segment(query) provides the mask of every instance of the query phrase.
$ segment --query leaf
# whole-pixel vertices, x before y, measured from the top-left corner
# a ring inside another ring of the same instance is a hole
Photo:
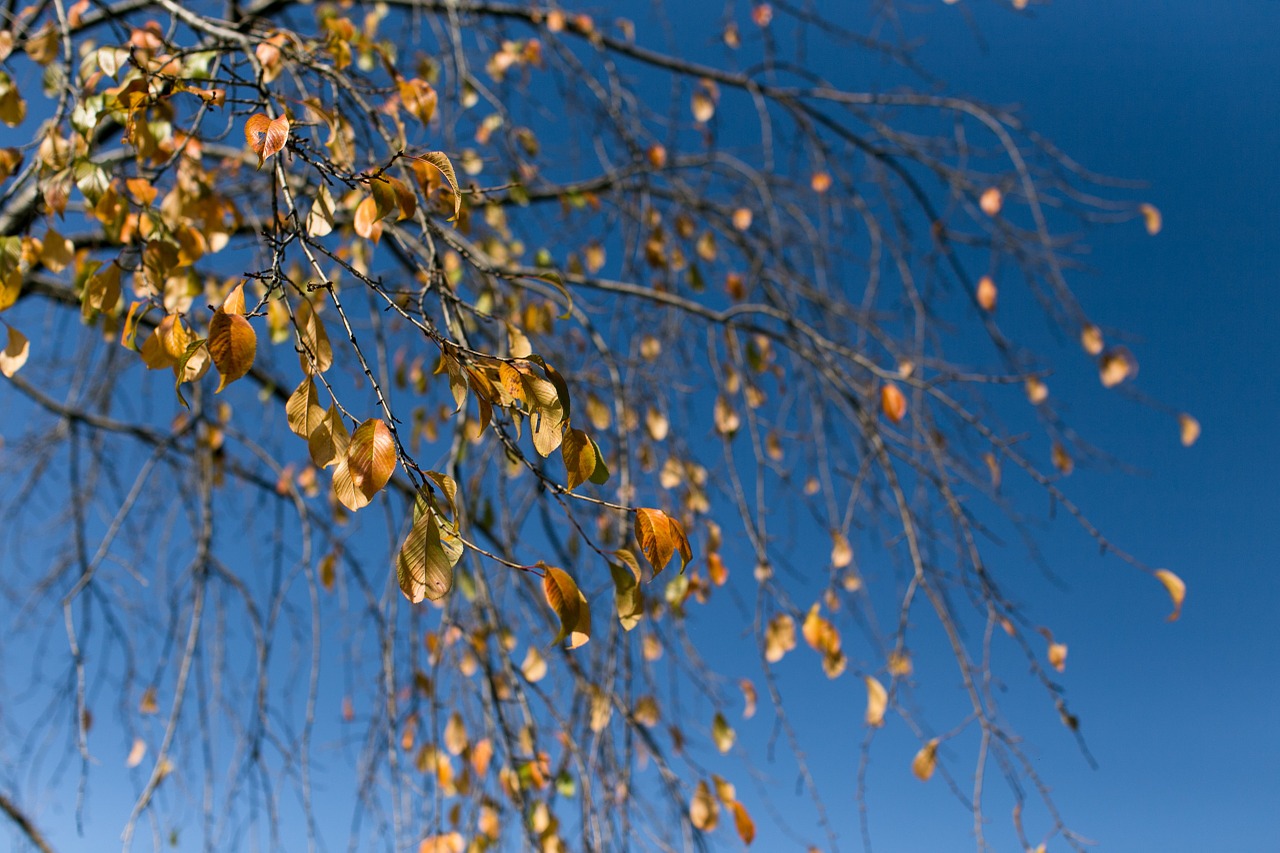
[[[615,601],[621,626],[627,631],[632,631],[641,620],[643,615],[643,595],[639,586],[639,565],[629,551],[615,552],[626,565],[610,562],[609,566],[615,587]]]
[[[263,113],[256,113],[248,119],[245,126],[245,138],[250,147],[258,156],[258,168],[260,169],[266,159],[282,150],[287,142],[290,128],[289,117],[282,115],[273,120]]]
[[[732,747],[736,738],[735,733],[722,713],[718,712],[714,715],[711,732],[713,741],[721,754],[727,753]]]
[[[1174,609],[1167,621],[1175,621],[1179,618],[1186,591],[1185,583],[1174,573],[1165,569],[1155,570],[1155,576],[1165,587],[1173,601]]]
[[[336,565],[338,556],[336,551],[331,551],[321,559],[317,570],[318,578],[322,588],[327,592],[332,591],[335,585],[336,579]]]
[[[1162,215],[1158,208],[1148,203],[1144,203],[1139,206],[1139,210],[1143,218],[1146,229],[1149,235],[1154,236],[1158,234],[1162,228]]]
[[[244,297],[244,284],[242,283],[231,290],[226,297],[221,308],[221,312],[229,314],[234,314],[242,316],[246,315],[246,305]]]
[[[1091,324],[1086,324],[1081,331],[1081,344],[1083,349],[1090,355],[1097,355],[1102,352],[1104,345],[1103,336],[1101,330],[1098,326]]]
[[[997,289],[993,279],[989,276],[982,276],[979,281],[976,292],[976,299],[980,307],[985,311],[990,312],[995,309],[997,301]]]
[[[1055,642],[1051,642],[1049,646],[1047,656],[1050,663],[1054,669],[1061,673],[1065,671],[1068,648],[1066,644]]]
[[[211,357],[222,378],[216,392],[221,392],[227,385],[247,374],[254,363],[256,352],[256,334],[248,320],[237,314],[228,314],[220,311],[215,313],[210,323],[207,345]]]
[[[353,484],[369,500],[387,484],[397,465],[395,442],[389,428],[381,419],[371,418],[359,425],[351,436],[347,457]]]
[[[719,812],[719,805],[712,795],[709,787],[705,781],[699,781],[694,794],[690,802],[689,813],[691,823],[695,828],[705,832],[709,832],[715,829],[718,824]]]
[[[560,631],[552,642],[558,644],[568,637],[570,641],[569,648],[578,648],[588,641],[590,636],[590,616],[588,603],[575,582],[567,573],[556,567],[544,566],[543,588],[546,601],[559,618],[561,625]]]
[[[596,464],[592,473],[588,479],[594,484],[599,485],[604,485],[608,480],[610,476],[610,472],[604,460],[603,454],[595,440],[591,439],[592,448],[595,454]]]
[[[427,511],[422,513],[415,521],[397,556],[397,575],[401,591],[411,603],[418,604],[425,599],[438,600],[449,592],[453,584],[453,573],[452,566],[442,546],[439,528],[434,511]]]
[[[1186,447],[1194,445],[1200,435],[1201,429],[1199,422],[1193,417],[1186,413],[1181,413],[1178,417],[1181,443]]]
[[[0,372],[6,377],[13,377],[28,360],[29,352],[29,341],[21,332],[12,326],[8,326],[7,345],[0,354]]]
[[[867,704],[865,714],[865,721],[867,725],[874,728],[882,726],[887,705],[887,693],[883,685],[875,678],[867,676],[863,678],[867,689]]]
[[[350,437],[341,414],[335,404],[331,404],[320,423],[315,427],[308,437],[308,450],[313,464],[322,469],[346,459],[350,443]]]
[[[880,399],[882,411],[890,421],[897,424],[904,418],[907,410],[907,402],[905,396],[895,383],[887,382],[881,389]]]
[[[357,207],[353,219],[353,226],[356,234],[365,239],[371,240],[375,244],[379,242],[383,228],[379,220],[376,201],[372,196],[363,199]]]
[[[743,719],[750,719],[755,715],[756,711],[758,698],[757,691],[753,683],[745,678],[739,679],[739,686],[744,698],[744,702]]]
[[[306,229],[309,236],[316,237],[322,237],[331,233],[334,225],[334,201],[328,187],[322,184],[313,202],[306,220]]]
[[[922,781],[928,781],[933,774],[936,767],[936,762],[938,739],[934,738],[927,742],[916,754],[912,763],[912,771],[915,776]]]
[[[548,667],[545,659],[534,646],[530,646],[520,667],[521,673],[529,683],[536,683],[546,676]]]
[[[298,436],[309,439],[313,431],[317,429],[326,416],[325,409],[319,405],[317,389],[313,379],[308,376],[290,396],[286,402],[286,412],[288,427]]]
[[[125,764],[126,768],[133,768],[138,766],[142,761],[145,756],[147,749],[145,741],[140,738],[135,738],[130,751],[126,759]]]
[[[1138,369],[1137,361],[1129,350],[1123,347],[1115,347],[1103,353],[1099,361],[1100,378],[1104,387],[1111,388],[1137,375]]]
[[[653,567],[655,576],[661,572],[670,561],[675,552],[676,542],[672,529],[670,518],[661,510],[646,508],[636,509],[635,536],[643,554]]]
[[[299,303],[295,313],[295,320],[299,342],[302,352],[299,357],[302,370],[306,373],[318,372],[323,373],[331,367],[333,362],[333,351],[321,317],[316,313],[312,304],[306,299]]]
[[[571,490],[594,477],[597,466],[597,460],[594,444],[584,431],[570,428],[566,433],[560,448],[567,472],[566,486]]]
[[[775,663],[780,661],[785,654],[796,647],[796,637],[795,622],[791,616],[784,613],[776,616],[767,623],[765,631],[765,658],[768,663]]]
[[[979,204],[981,211],[988,216],[993,217],[999,214],[1003,204],[1003,196],[1000,190],[995,187],[989,187],[980,195]]]
[[[335,496],[348,510],[354,512],[368,505],[369,499],[355,484],[353,476],[349,467],[347,455],[343,455],[339,459],[333,473],[333,488]]]
[[[854,556],[851,545],[846,536],[842,533],[838,532],[833,535],[833,544],[830,557],[832,565],[838,569],[845,568],[851,564]]]
[[[1052,447],[1051,456],[1054,467],[1064,475],[1069,475],[1072,471],[1074,467],[1074,461],[1064,446],[1060,442],[1055,442]]]
[[[1044,402],[1048,397],[1049,391],[1047,385],[1039,379],[1034,377],[1027,380],[1025,384],[1025,392],[1029,402],[1034,405],[1038,405]]]
[[[733,815],[735,827],[741,840],[749,847],[754,840],[756,831],[754,823],[744,806],[737,799],[726,804]]]
[[[420,155],[417,159],[427,162],[438,170],[454,192],[454,214],[450,221],[457,219],[460,212],[461,202],[461,195],[453,167],[447,155],[440,151],[433,151]]]

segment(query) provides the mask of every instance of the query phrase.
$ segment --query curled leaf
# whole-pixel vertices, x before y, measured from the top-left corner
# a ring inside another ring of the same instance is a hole
[[[29,341],[19,330],[9,325],[7,343],[4,349],[0,354],[0,372],[6,377],[13,377],[27,361],[29,356]]]
[[[1185,583],[1174,573],[1165,569],[1160,569],[1155,571],[1155,577],[1166,587],[1175,608],[1168,618],[1168,621],[1175,621],[1179,618],[1186,591]]]
[[[912,771],[915,776],[922,781],[927,781],[931,778],[936,766],[938,739],[934,738],[927,742],[916,754],[912,763]]]
[[[1159,233],[1162,227],[1162,216],[1158,208],[1148,203],[1143,203],[1139,207],[1148,234],[1154,236]]]
[[[557,644],[566,638],[570,639],[570,648],[576,648],[586,643],[590,636],[590,615],[588,603],[571,576],[557,567],[546,566],[543,582],[544,595],[547,601],[560,620],[561,629],[552,643]]]
[[[867,725],[874,728],[882,726],[887,706],[887,692],[883,685],[876,679],[867,675],[864,679],[867,690],[867,704],[864,718]]]

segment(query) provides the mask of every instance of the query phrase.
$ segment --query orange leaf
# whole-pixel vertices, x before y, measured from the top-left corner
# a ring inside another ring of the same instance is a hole
[[[259,112],[248,119],[245,126],[245,138],[251,149],[259,156],[259,169],[267,158],[281,151],[287,142],[290,128],[288,116],[282,115],[273,120]]]
[[[989,312],[995,310],[997,299],[997,289],[991,276],[982,276],[978,284],[976,292],[976,298],[978,303],[983,310]]]
[[[1155,572],[1156,577],[1165,587],[1174,603],[1174,609],[1167,621],[1175,621],[1179,618],[1186,591],[1185,583],[1174,573],[1165,569],[1160,569]]]
[[[885,415],[895,424],[899,423],[905,416],[907,409],[907,400],[896,384],[888,382],[881,389],[881,408]]]
[[[570,639],[570,648],[576,648],[586,643],[590,635],[590,615],[588,603],[571,576],[557,567],[546,566],[543,581],[544,595],[549,605],[556,613],[561,623],[561,628],[553,643],[558,644],[567,637]]]
[[[222,377],[217,391],[221,392],[228,384],[246,375],[252,367],[256,353],[256,334],[248,320],[237,314],[229,314],[218,311],[210,322],[207,347],[214,364]]]
[[[351,436],[347,459],[353,485],[369,500],[386,485],[396,467],[396,447],[390,430],[383,420],[373,418],[362,423]]]
[[[735,827],[743,843],[748,846],[754,841],[756,829],[753,820],[740,802],[734,800],[727,805],[734,817]]]
[[[1143,203],[1139,207],[1148,234],[1153,236],[1159,233],[1162,227],[1162,216],[1159,210],[1155,206],[1148,203]]]
[[[868,676],[864,678],[867,690],[867,705],[865,715],[865,723],[872,728],[882,726],[887,705],[887,692],[881,683],[875,678]]]
[[[1003,197],[1001,191],[995,187],[990,187],[981,194],[979,202],[980,209],[988,216],[993,217],[999,213],[1002,207],[1003,201]]]
[[[1196,442],[1201,432],[1201,428],[1199,422],[1189,414],[1183,413],[1179,415],[1180,436],[1183,446],[1190,447]]]
[[[655,576],[664,569],[675,552],[676,542],[669,517],[659,509],[640,508],[636,511],[635,534],[642,551],[654,569]]]
[[[915,776],[922,781],[929,781],[935,769],[938,740],[935,738],[926,743],[918,752],[912,761],[912,770]]]

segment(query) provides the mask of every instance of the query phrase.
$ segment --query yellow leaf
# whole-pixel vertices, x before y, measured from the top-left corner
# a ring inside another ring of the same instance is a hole
[[[353,484],[369,500],[384,487],[395,470],[397,462],[395,443],[389,428],[381,419],[371,418],[359,425],[351,437],[347,455],[347,460]]]
[[[866,676],[864,680],[867,690],[867,703],[865,715],[865,723],[871,727],[882,727],[887,704],[887,692],[881,683],[873,677]]]
[[[286,402],[286,415],[289,428],[300,437],[309,438],[311,434],[320,424],[325,417],[325,410],[318,404],[318,394],[314,381],[308,376],[290,396]]]
[[[1180,435],[1183,446],[1190,447],[1195,443],[1200,435],[1201,429],[1199,422],[1189,414],[1183,413],[1178,416],[1180,431]]]
[[[466,849],[464,840],[461,834],[457,832],[431,836],[423,839],[419,844],[418,853],[462,853]]]
[[[1156,577],[1165,587],[1173,601],[1174,609],[1167,621],[1174,621],[1179,618],[1186,591],[1185,583],[1174,573],[1165,569],[1160,569],[1155,572]]]
[[[334,552],[330,552],[321,559],[317,572],[321,586],[327,592],[331,591],[334,587],[336,579],[336,568],[337,554]]]
[[[306,373],[318,372],[323,373],[331,367],[333,360],[333,351],[322,320],[308,300],[302,300],[296,309],[295,316],[298,338],[302,351],[299,357],[302,370]]]
[[[689,816],[691,822],[695,828],[707,832],[714,830],[718,824],[719,806],[705,781],[699,781],[690,804]]]
[[[234,381],[246,375],[252,367],[256,353],[256,334],[248,320],[237,314],[216,312],[210,323],[207,347],[211,358],[221,377],[218,392]]]
[[[557,644],[566,638],[570,639],[570,648],[576,648],[586,643],[590,636],[590,615],[588,603],[575,582],[566,572],[556,567],[546,566],[543,581],[543,589],[546,600],[560,620],[561,629],[552,643]]]
[[[29,341],[21,332],[12,326],[8,326],[7,345],[0,354],[0,372],[6,377],[13,377],[27,361],[29,356]]]
[[[454,169],[447,155],[440,151],[431,151],[417,158],[431,165],[444,177],[454,194],[454,214],[452,219],[456,219],[460,212],[461,202],[461,196]]]
[[[1104,346],[1104,342],[1101,330],[1098,326],[1091,324],[1086,324],[1081,331],[1081,344],[1083,349],[1090,355],[1097,355],[1102,352]]]
[[[1044,402],[1047,398],[1049,393],[1047,385],[1036,377],[1026,380],[1025,389],[1028,400],[1034,405],[1038,405]]]
[[[1051,665],[1059,672],[1064,672],[1068,650],[1066,644],[1055,642],[1051,642],[1049,646],[1047,657]]]
[[[584,431],[570,428],[565,434],[561,447],[561,451],[567,472],[566,486],[570,489],[574,489],[591,478],[596,469],[597,459],[593,443]]]
[[[675,552],[676,544],[669,517],[659,509],[641,508],[636,511],[635,535],[642,552],[653,567],[655,576],[664,569]]]
[[[449,592],[453,583],[453,565],[442,544],[440,529],[434,510],[427,506],[418,515],[397,556],[397,577],[402,592],[411,603],[417,604],[425,599],[438,600]]]
[[[714,717],[712,727],[712,738],[719,752],[723,754],[728,752],[732,747],[736,738],[735,732],[721,713],[717,712]]]
[[[838,569],[847,567],[852,563],[853,557],[853,552],[850,544],[846,536],[840,532],[833,534],[833,545],[830,557],[833,566]]]
[[[692,95],[691,102],[691,109],[696,122],[703,123],[709,122],[715,113],[715,103],[705,90],[700,89]]]
[[[929,781],[936,767],[936,754],[939,740],[935,738],[927,742],[916,754],[912,763],[912,770],[915,776],[922,781]]]
[[[455,711],[451,715],[444,731],[443,742],[446,750],[452,755],[460,755],[466,748],[468,744],[468,736],[462,719],[459,713]]]
[[[907,400],[896,384],[888,381],[881,389],[880,397],[881,409],[889,420],[896,424],[901,422],[907,411]]]
[[[1159,210],[1155,206],[1148,203],[1143,203],[1139,207],[1148,234],[1153,236],[1159,233],[1162,227],[1162,216]]]
[[[321,421],[312,430],[308,437],[308,450],[313,464],[320,468],[328,467],[346,459],[350,443],[350,437],[342,416],[335,404],[331,404]]]
[[[776,616],[767,623],[765,631],[765,658],[767,662],[775,663],[781,660],[784,655],[796,647],[796,634],[794,621],[790,615],[784,613]]]
[[[1138,371],[1137,361],[1125,347],[1115,347],[1103,354],[1099,361],[1100,378],[1103,386],[1108,388],[1113,387],[1136,375]]]

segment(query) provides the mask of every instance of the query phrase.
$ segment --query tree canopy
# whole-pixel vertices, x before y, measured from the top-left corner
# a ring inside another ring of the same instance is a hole
[[[1110,457],[1071,427],[1053,393],[1051,370],[1097,373],[1097,395],[1121,395],[1170,415],[1170,435],[1194,444],[1198,422],[1136,391],[1137,359],[1120,331],[1097,325],[1073,290],[1089,228],[1132,221],[1157,234],[1161,214],[1122,184],[1091,173],[1006,110],[948,90],[913,49],[908,10],[781,2],[685,11],[637,2],[576,8],[489,0],[383,0],[379,2],[40,0],[6,7],[0,32],[0,299],[5,537],[5,726],[20,773],[0,804],[27,841],[45,845],[43,801],[91,836],[121,831],[125,848],[193,841],[204,849],[653,850],[750,845],[759,833],[826,850],[891,837],[864,800],[882,763],[954,793],[957,843],[1082,846],[1002,705],[1004,690],[1041,692],[1043,709],[1079,738],[1080,722],[1059,681],[1069,647],[1052,633],[1052,602],[1024,602],[988,564],[1006,532],[1022,535],[1029,560],[1053,566],[1036,548],[1037,493],[1180,610],[1183,581],[1125,552],[1072,501],[1069,474]],[[808,765],[825,736],[859,745],[844,792],[818,784]],[[818,737],[791,717],[806,695],[837,696],[849,725]],[[778,777],[808,800],[802,817],[773,804]],[[1077,358],[1055,365],[1047,339],[1078,342]],[[1012,822],[985,806],[994,796],[1013,800]],[[848,57],[834,70],[811,58],[823,50]]]

